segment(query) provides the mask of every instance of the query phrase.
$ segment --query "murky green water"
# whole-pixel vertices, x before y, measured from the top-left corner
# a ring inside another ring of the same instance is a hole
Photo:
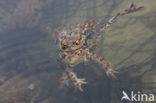
[[[156,0],[0,0],[0,103],[120,103],[123,90],[130,94],[131,91],[156,94],[156,17]],[[114,14],[128,7],[132,2],[140,6],[145,6],[145,9],[125,16],[118,19],[118,21],[105,31],[99,43],[96,53],[106,58],[111,64],[114,69],[120,72],[118,75],[118,80],[111,79],[106,76],[104,71],[102,71],[101,66],[94,62],[82,63],[76,66],[74,70],[78,75],[80,77],[86,77],[88,84],[83,86],[85,92],[83,93],[77,92],[73,94],[73,87],[60,90],[58,88],[59,84],[58,80],[63,72],[65,66],[58,61],[57,51],[58,47],[54,42],[53,31],[56,28],[61,25],[87,20],[85,19],[93,17],[99,20],[107,19]],[[148,103],[155,103],[153,102],[145,102]],[[127,100],[126,103],[130,103]]]

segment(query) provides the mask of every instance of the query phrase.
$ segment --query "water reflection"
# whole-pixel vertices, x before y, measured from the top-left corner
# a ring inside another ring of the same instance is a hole
[[[39,0],[1,0],[0,3],[0,65],[0,103],[111,103],[120,102],[122,89],[128,92],[132,91],[141,91],[147,93],[156,93],[155,77],[156,59],[155,45],[156,41],[155,30],[155,20],[156,22],[155,13],[156,9],[152,4],[156,3],[154,0],[148,1],[144,0],[140,1],[134,1],[139,5],[144,5],[146,9],[138,13],[134,13],[122,18],[113,26],[107,30],[99,43],[99,47],[95,52],[107,58],[112,64],[113,68],[119,70],[118,80],[114,80],[107,77],[97,64],[93,62],[83,63],[76,66],[74,70],[80,77],[86,77],[88,84],[84,86],[85,93],[81,93],[79,92],[73,93],[73,87],[61,90],[57,89],[59,85],[58,81],[64,69],[64,64],[62,64],[58,61],[57,50],[57,46],[54,42],[55,39],[52,35],[53,29],[60,25],[68,24],[84,20],[90,17],[95,17],[100,20],[111,16],[116,12],[125,8],[131,3],[131,1],[117,0],[119,1],[109,0],[81,0],[77,1],[65,0],[45,0],[47,1]]]

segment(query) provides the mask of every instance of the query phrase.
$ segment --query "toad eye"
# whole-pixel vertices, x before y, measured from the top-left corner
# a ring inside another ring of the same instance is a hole
[[[68,48],[68,45],[64,44],[62,44],[62,49],[64,50]]]
[[[72,43],[75,45],[79,45],[80,44],[80,40],[77,40]]]

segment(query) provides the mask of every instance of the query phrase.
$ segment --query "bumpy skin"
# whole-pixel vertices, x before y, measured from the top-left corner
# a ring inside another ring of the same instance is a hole
[[[84,78],[79,79],[73,71],[72,73],[72,67],[84,61],[93,60],[97,61],[98,63],[102,65],[103,69],[105,70],[107,75],[112,77],[115,78],[116,78],[115,74],[119,72],[113,70],[110,65],[103,57],[99,56],[92,52],[91,51],[93,50],[97,43],[98,38],[102,33],[108,27],[120,16],[122,16],[126,14],[140,10],[140,9],[144,7],[137,7],[132,3],[128,9],[123,10],[123,11],[116,14],[109,19],[105,22],[104,23],[100,23],[93,19],[91,19],[87,20],[87,21],[60,27],[56,29],[55,34],[55,35],[58,39],[60,47],[60,53],[59,53],[62,60],[66,65],[66,69],[62,76],[60,80],[61,84],[62,87],[67,86],[69,86],[70,81],[74,86],[76,91],[76,89],[79,89],[82,93],[83,91],[81,85],[87,83]]]

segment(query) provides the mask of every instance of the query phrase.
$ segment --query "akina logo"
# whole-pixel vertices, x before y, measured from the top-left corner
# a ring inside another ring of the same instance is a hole
[[[122,91],[122,95],[123,95],[121,99],[121,101],[125,100],[132,101],[154,101],[155,97],[154,99],[154,94],[143,94],[139,91],[136,93],[133,92],[135,91],[131,91],[130,95],[129,95],[124,91]]]

